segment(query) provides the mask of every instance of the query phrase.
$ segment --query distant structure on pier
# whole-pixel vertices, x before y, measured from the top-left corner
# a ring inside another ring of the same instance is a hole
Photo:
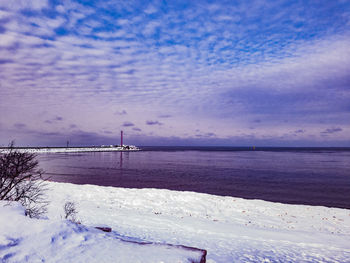
[[[123,131],[121,129],[121,142],[120,146],[123,146]]]

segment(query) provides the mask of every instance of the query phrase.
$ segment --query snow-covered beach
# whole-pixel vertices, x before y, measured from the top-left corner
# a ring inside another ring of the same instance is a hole
[[[20,230],[21,220],[14,216],[9,222],[6,210],[2,210],[0,217],[1,222],[0,257],[7,262],[17,262],[27,258],[29,262],[39,261],[39,254],[35,260],[35,251],[44,257],[47,262],[53,262],[62,254],[60,260],[70,260],[62,256],[73,252],[75,262],[103,262],[103,259],[120,258],[115,262],[123,262],[123,251],[118,249],[118,256],[112,246],[117,242],[113,236],[136,241],[146,241],[195,247],[208,250],[207,262],[347,262],[350,257],[350,210],[317,206],[291,205],[230,197],[223,197],[206,194],[155,189],[132,189],[49,182],[49,204],[48,220],[29,219],[34,230]],[[74,201],[78,209],[78,220],[88,228],[83,236],[76,226],[62,220],[63,214],[63,206],[66,201]],[[28,242],[28,237],[51,238],[62,232],[59,242],[48,243],[49,247],[41,248],[42,253],[31,249],[37,247],[36,241]],[[94,234],[94,226],[110,226],[113,230],[111,234]],[[177,258],[175,262],[186,262],[183,256],[175,253],[169,260]],[[87,246],[90,241],[88,256],[76,248]],[[62,231],[62,224],[71,224],[69,231]],[[92,244],[99,243],[109,247],[101,252],[102,245],[92,246]],[[134,262],[149,262],[144,258],[136,258]],[[46,225],[43,230],[38,221]],[[135,249],[135,256],[139,255]]]

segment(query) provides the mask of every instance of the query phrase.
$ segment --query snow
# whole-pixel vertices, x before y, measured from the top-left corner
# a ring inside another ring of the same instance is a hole
[[[36,148],[15,148],[18,152],[39,153],[64,153],[85,152],[101,152],[122,151],[136,151],[140,150],[139,148],[133,145],[123,145],[123,147],[119,146],[115,146],[93,147],[67,147],[69,148],[62,147],[58,147]],[[5,153],[9,151],[9,149],[7,148],[2,148],[0,151]]]
[[[110,259],[114,255],[119,238],[134,241],[144,241],[182,245],[208,250],[207,262],[303,262],[307,261],[322,262],[349,262],[350,254],[350,210],[317,206],[291,205],[255,200],[247,200],[239,198],[217,196],[191,192],[185,192],[157,189],[132,189],[49,182],[48,196],[50,201],[48,216],[49,220],[36,220],[47,224],[44,231],[34,220],[23,216],[14,225],[13,220],[8,222],[13,216],[0,211],[0,258],[9,253],[15,253],[14,257],[22,255],[23,259],[28,255],[40,255],[53,261],[70,261],[69,256],[76,262],[88,262],[101,256]],[[63,219],[63,204],[68,201],[75,202],[78,212],[77,218],[83,225],[75,225]],[[144,248],[150,256],[138,258],[137,249],[132,249],[137,259],[125,259],[119,262],[147,262],[148,258],[153,262],[161,262],[151,256],[163,254],[151,250],[158,248]],[[169,262],[185,262],[188,257],[175,250],[168,258]],[[108,226],[112,228],[112,233],[107,234],[94,229],[95,226]],[[51,240],[52,237],[56,237],[54,244],[44,244],[44,240]],[[127,248],[118,250],[122,256],[129,254]],[[20,226],[22,221],[30,222],[31,227]],[[14,244],[21,239],[20,246]],[[31,235],[26,233],[32,229]],[[71,249],[75,253],[68,253]],[[57,249],[65,244],[64,248]],[[36,250],[32,247],[41,247]],[[41,238],[41,233],[46,238]]]
[[[76,224],[66,220],[42,220],[32,219],[25,217],[23,208],[17,205],[6,206],[3,201],[0,205],[0,258],[1,262],[107,262],[147,262],[151,263],[158,262],[193,262],[192,259],[198,260],[200,254],[195,251],[190,251],[173,247],[151,244],[140,245],[135,243],[123,241],[112,234],[107,234],[95,229]]]

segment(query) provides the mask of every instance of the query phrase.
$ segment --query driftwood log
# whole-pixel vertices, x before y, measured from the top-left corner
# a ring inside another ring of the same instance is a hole
[[[176,249],[185,250],[193,252],[198,253],[198,259],[192,259],[192,263],[206,263],[207,250],[206,252],[206,250],[188,246],[179,245],[175,245],[163,243],[143,242],[127,240],[119,238],[121,241],[146,246],[161,246]],[[94,227],[104,232],[111,232],[113,228],[107,227]]]

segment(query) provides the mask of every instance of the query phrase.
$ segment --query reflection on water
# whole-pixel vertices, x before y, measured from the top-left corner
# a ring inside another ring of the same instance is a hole
[[[123,166],[123,152],[120,152],[120,167],[122,170]]]
[[[123,166],[123,162],[127,162],[125,163],[128,164],[129,158],[129,156],[130,152],[118,152],[117,155],[118,153],[120,157],[119,160],[119,166],[122,172],[123,168],[122,170]]]
[[[40,164],[51,180],[65,182],[136,188],[162,188],[202,192],[212,194],[261,199],[288,203],[321,205],[350,208],[350,151],[291,152],[237,151],[164,151],[116,152],[78,153],[62,154],[39,154]]]

